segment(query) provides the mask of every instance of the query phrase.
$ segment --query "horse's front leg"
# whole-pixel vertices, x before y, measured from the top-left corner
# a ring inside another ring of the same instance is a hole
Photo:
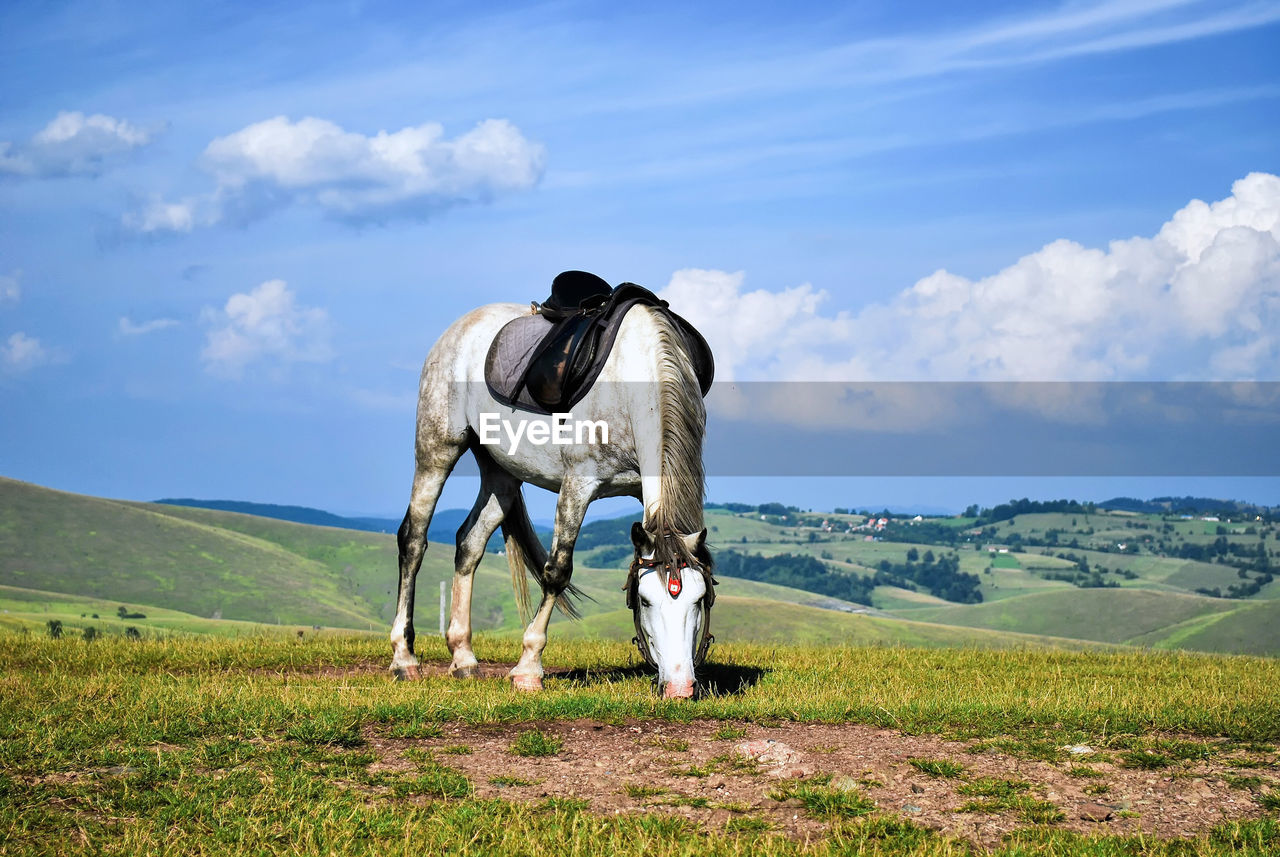
[[[540,582],[543,593],[541,601],[523,636],[522,656],[509,675],[517,689],[529,691],[541,690],[544,671],[541,659],[547,640],[547,631],[555,603],[569,585],[572,573],[572,561],[573,549],[584,519],[586,510],[598,487],[599,483],[566,477],[559,493],[551,551]]]

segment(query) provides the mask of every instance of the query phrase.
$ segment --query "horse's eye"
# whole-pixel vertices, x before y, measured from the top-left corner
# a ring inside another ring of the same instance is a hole
[[[648,608],[652,606],[650,601],[642,596],[640,599],[641,606],[644,608]]]

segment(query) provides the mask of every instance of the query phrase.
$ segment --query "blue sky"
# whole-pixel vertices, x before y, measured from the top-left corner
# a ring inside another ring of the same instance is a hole
[[[1123,3],[859,4],[545,4],[252,4],[6,3],[0,19],[0,474],[83,493],[140,499],[168,496],[223,497],[395,514],[408,492],[416,376],[428,347],[451,320],[479,303],[540,297],[557,271],[577,267],[656,288],[709,333],[725,380],[1278,380],[1280,370],[1280,11],[1277,3],[1136,1]],[[1280,504],[1278,480],[931,480],[906,479],[713,479],[711,500],[779,499],[805,506],[893,504],[954,507],[1021,496],[1216,493]],[[471,487],[460,480],[445,505],[469,505]]]

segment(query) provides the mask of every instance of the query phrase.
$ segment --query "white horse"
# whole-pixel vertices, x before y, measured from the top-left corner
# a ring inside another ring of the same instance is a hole
[[[625,315],[607,362],[590,391],[573,408],[574,420],[604,421],[609,442],[557,444],[513,443],[505,432],[496,444],[483,444],[496,424],[552,419],[502,405],[490,393],[483,378],[486,353],[499,328],[530,310],[517,304],[492,304],[470,312],[446,330],[427,357],[421,374],[416,439],[416,467],[409,506],[398,534],[400,583],[396,616],[391,631],[393,673],[401,678],[417,677],[413,623],[414,581],[425,551],[428,526],[445,480],[465,450],[473,451],[482,481],[474,507],[458,532],[451,616],[446,639],[452,658],[450,672],[459,679],[475,676],[478,662],[471,646],[470,603],[474,572],[493,533],[501,526],[522,619],[530,617],[526,568],[540,584],[542,595],[524,632],[521,658],[508,675],[517,689],[534,691],[542,689],[542,654],[553,607],[576,616],[570,600],[573,549],[590,502],[598,497],[633,495],[643,503],[643,524],[632,528],[635,555],[626,584],[628,606],[633,609],[640,651],[656,670],[665,697],[693,697],[697,671],[710,640],[708,625],[714,594],[710,556],[705,545],[702,447],[706,416],[699,383],[679,332],[660,309],[636,305]],[[559,493],[550,556],[537,539],[519,491],[524,481]]]

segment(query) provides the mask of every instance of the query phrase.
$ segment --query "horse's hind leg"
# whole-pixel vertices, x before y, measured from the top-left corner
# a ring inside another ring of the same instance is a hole
[[[452,612],[446,638],[452,657],[450,672],[456,678],[472,678],[476,673],[477,660],[471,646],[471,598],[475,571],[484,554],[488,542],[508,513],[519,494],[520,481],[500,469],[487,454],[477,448],[475,452],[481,473],[481,487],[473,508],[457,532],[457,548],[455,556],[455,574],[452,589]]]
[[[397,678],[417,678],[418,660],[414,652],[415,633],[413,625],[415,582],[426,548],[428,527],[445,480],[465,448],[465,443],[446,444],[434,448],[434,453],[423,448],[420,431],[419,455],[408,508],[398,532],[399,562],[399,586],[396,614],[390,635],[393,651],[391,670]]]

